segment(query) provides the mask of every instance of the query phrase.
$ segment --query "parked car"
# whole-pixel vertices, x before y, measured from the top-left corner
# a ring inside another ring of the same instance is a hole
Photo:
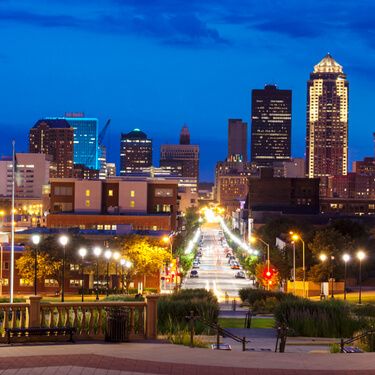
[[[235,278],[239,278],[244,279],[246,278],[245,273],[242,271],[238,271],[237,273],[236,271]]]
[[[193,264],[193,268],[199,268],[199,263],[194,261]]]
[[[231,269],[240,269],[240,265],[238,263],[234,263],[231,265]]]
[[[190,274],[190,278],[197,278],[199,277],[198,272],[197,270],[191,270]]]

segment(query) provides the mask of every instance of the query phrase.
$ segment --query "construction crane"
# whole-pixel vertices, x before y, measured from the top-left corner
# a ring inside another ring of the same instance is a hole
[[[104,138],[109,125],[111,121],[111,119],[108,119],[102,130],[100,132],[98,136],[98,152],[100,152],[100,149],[103,143]],[[92,164],[96,157],[96,152],[94,151],[90,157],[87,163],[88,164]]]
[[[108,119],[106,123],[101,131],[98,136],[98,147],[100,147],[102,145],[106,132],[111,121],[111,119]]]

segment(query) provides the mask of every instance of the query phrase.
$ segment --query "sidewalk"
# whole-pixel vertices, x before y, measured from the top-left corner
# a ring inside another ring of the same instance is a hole
[[[66,344],[0,346],[0,375],[20,374],[75,374],[135,374],[207,375],[213,374],[218,375],[255,375],[301,374],[302,369],[304,375],[321,374],[346,374],[350,375],[363,374],[375,374],[375,367],[374,354],[370,353],[358,354],[320,354],[257,352],[225,351],[213,351],[209,349],[193,349],[186,347],[157,342],[151,343],[142,342],[136,343],[110,344],[101,342]]]

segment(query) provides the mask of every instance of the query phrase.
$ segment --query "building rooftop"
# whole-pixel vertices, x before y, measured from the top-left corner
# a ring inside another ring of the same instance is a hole
[[[135,129],[128,133],[124,134],[122,134],[122,138],[129,139],[147,139],[147,135],[144,132],[137,128],[135,128]]]
[[[332,56],[328,53],[318,64],[314,66],[314,73],[343,73],[343,67],[334,60]]]
[[[37,121],[33,128],[38,128],[40,124],[45,123],[47,123],[50,128],[71,128],[70,124],[64,119],[59,119],[55,118],[57,119],[41,119]]]

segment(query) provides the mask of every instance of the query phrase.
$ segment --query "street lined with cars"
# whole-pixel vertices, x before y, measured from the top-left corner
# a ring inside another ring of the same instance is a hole
[[[219,225],[202,226],[201,231],[201,235],[195,257],[193,261],[192,268],[183,284],[182,288],[203,288],[213,291],[219,299],[224,299],[225,295],[232,297],[238,297],[238,290],[244,287],[250,287],[252,284],[242,269],[241,265],[228,244],[222,231]]]

